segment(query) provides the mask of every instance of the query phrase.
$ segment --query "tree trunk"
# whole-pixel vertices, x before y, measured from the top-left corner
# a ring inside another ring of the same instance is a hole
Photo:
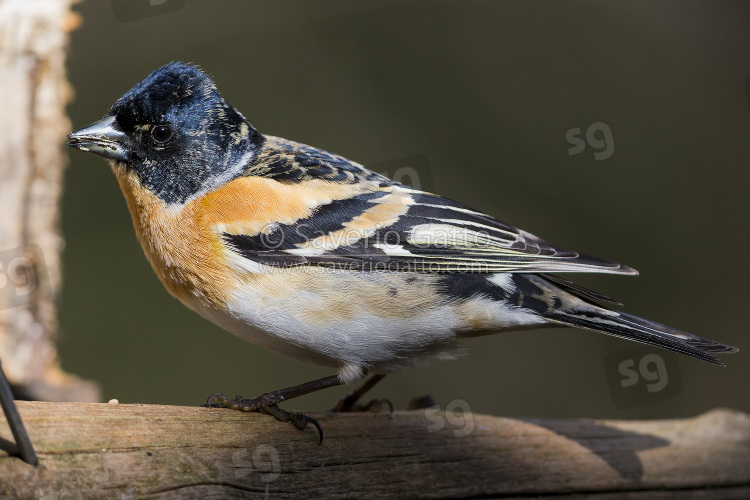
[[[59,228],[59,206],[63,169],[67,160],[62,146],[71,126],[64,108],[72,93],[66,79],[65,60],[69,31],[75,28],[79,20],[70,10],[71,0],[0,0],[0,215],[0,354],[0,359],[17,396],[28,399],[98,401],[98,386],[62,372],[57,357],[56,342],[57,336],[56,301],[61,285],[60,255],[64,244]]]

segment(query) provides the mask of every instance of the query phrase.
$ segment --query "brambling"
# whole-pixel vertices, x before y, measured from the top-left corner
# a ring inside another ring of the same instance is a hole
[[[625,265],[563,249],[462,204],[393,181],[341,156],[285,139],[261,134],[244,116],[221,97],[211,78],[195,66],[172,62],[155,71],[117,100],[103,119],[69,135],[69,146],[107,158],[124,194],[143,250],[166,289],[187,307],[246,340],[297,359],[335,368],[337,375],[249,399],[211,395],[208,404],[265,412],[302,428],[313,419],[278,408],[280,401],[326,387],[358,381],[367,374],[374,375],[366,388],[386,374],[435,357],[445,359],[459,355],[463,338],[504,330],[563,325],[587,329],[665,348],[722,366],[713,354],[734,352],[738,349],[609,308],[610,299],[550,273],[588,272],[633,275],[638,272]],[[349,408],[361,390],[337,408]]]

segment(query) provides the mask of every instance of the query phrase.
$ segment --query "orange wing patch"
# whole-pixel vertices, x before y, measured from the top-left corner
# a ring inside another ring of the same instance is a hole
[[[301,248],[332,250],[340,246],[350,245],[361,239],[369,237],[379,229],[392,225],[409,210],[409,206],[413,203],[413,199],[405,190],[392,186],[388,186],[379,190],[389,190],[392,192],[372,202],[372,206],[351,220],[343,223],[343,228],[298,245]]]
[[[299,183],[287,184],[271,179],[259,177],[242,177],[232,181],[190,204],[200,205],[199,211],[203,225],[215,231],[252,236],[269,229],[272,224],[291,224],[298,220],[311,216],[317,207],[329,203],[334,200],[343,199],[366,190],[359,184],[338,184],[323,180],[311,180]]]

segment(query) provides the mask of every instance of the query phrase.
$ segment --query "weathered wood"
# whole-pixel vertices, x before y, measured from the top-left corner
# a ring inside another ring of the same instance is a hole
[[[56,347],[57,323],[55,299],[60,288],[60,258],[63,242],[59,229],[59,201],[61,194],[62,174],[66,161],[63,142],[71,126],[64,109],[72,93],[66,78],[65,63],[69,32],[78,24],[78,18],[70,10],[71,0],[0,0],[0,215],[0,353],[5,371],[17,394],[33,399],[91,401],[99,400],[97,385],[63,373],[59,366]]]
[[[10,431],[3,420],[0,428],[0,493],[19,498],[38,498],[45,495],[110,499],[119,495],[178,497],[246,497],[303,498],[446,498],[511,497],[520,495],[591,494],[596,498],[608,498],[615,492],[628,494],[627,498],[681,498],[750,497],[750,416],[733,410],[714,410],[692,419],[645,421],[518,419],[466,414],[459,417],[431,411],[396,412],[391,419],[385,414],[316,414],[327,435],[320,446],[313,428],[301,431],[266,416],[222,409],[145,405],[19,402],[20,410],[42,462],[36,469],[11,456]]]

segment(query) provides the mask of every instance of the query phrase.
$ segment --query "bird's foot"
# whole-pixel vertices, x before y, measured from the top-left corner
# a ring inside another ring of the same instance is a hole
[[[226,408],[248,412],[261,412],[272,416],[279,421],[291,423],[295,427],[300,430],[304,430],[309,422],[317,428],[319,436],[319,443],[322,443],[324,435],[322,428],[317,420],[301,413],[295,412],[290,412],[279,407],[278,405],[283,399],[272,393],[267,393],[254,398],[245,398],[241,396],[230,398],[222,394],[216,394],[210,395],[205,406],[211,407]]]
[[[387,405],[389,418],[392,416],[394,409],[392,402],[388,399],[384,398],[371,400],[369,403],[363,404],[358,403],[349,396],[346,396],[339,400],[332,411],[337,412],[365,412],[380,413]]]
[[[371,376],[360,386],[339,400],[332,411],[337,412],[369,412],[378,413],[383,409],[384,405],[388,405],[389,411],[388,416],[391,417],[394,410],[393,405],[389,399],[375,399],[366,404],[361,404],[357,403],[359,399],[386,375],[380,374],[376,374]]]

